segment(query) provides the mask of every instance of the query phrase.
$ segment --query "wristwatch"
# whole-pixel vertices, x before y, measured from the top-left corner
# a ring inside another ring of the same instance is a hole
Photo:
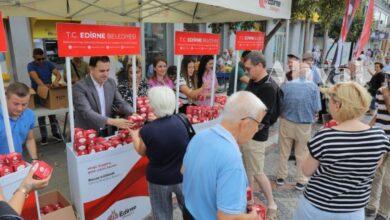
[[[27,197],[28,199],[29,193],[27,191],[27,189],[23,187],[19,187],[14,193],[14,194],[18,191],[20,191],[24,193],[26,199]]]

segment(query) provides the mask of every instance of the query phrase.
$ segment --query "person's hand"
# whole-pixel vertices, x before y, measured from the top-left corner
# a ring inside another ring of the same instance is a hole
[[[157,118],[157,116],[152,112],[150,113],[149,113],[147,117],[147,121],[151,122],[152,121],[156,120]]]
[[[134,140],[134,139],[139,137],[139,133],[140,129],[132,130],[134,129],[128,129],[129,131],[129,133],[133,140]]]
[[[108,120],[108,124],[116,127],[120,129],[127,129],[133,126],[133,123],[130,121],[126,119],[115,119],[109,118]]]
[[[253,210],[249,213],[250,217],[251,220],[263,220],[259,218],[261,217],[257,214],[256,210],[252,209]]]
[[[54,88],[61,86],[60,85],[58,82],[54,81],[51,86]]]
[[[33,166],[30,170],[28,174],[24,179],[20,186],[20,187],[25,189],[26,191],[26,192],[30,193],[30,192],[35,190],[44,188],[44,187],[48,186],[51,175],[46,178],[47,179],[39,180],[33,179],[33,175],[36,170],[37,170],[38,166]]]

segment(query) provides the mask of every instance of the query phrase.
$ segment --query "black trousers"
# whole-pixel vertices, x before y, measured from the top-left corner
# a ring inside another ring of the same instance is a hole
[[[38,117],[38,122],[41,135],[42,138],[47,138],[46,118],[46,117],[47,116],[40,116],[42,117]],[[59,134],[58,127],[59,125],[55,115],[48,115],[51,127],[51,131],[53,135],[55,134]]]

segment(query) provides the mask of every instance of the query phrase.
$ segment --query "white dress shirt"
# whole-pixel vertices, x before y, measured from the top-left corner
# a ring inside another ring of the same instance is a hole
[[[99,113],[103,116],[106,116],[105,101],[105,97],[103,84],[101,85],[96,82],[92,76],[91,77],[91,78],[97,91],[99,98],[100,105],[101,109],[101,113]]]

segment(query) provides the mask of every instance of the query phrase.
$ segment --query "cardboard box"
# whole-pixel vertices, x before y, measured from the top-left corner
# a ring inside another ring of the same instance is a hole
[[[35,99],[34,99],[36,94],[35,90],[34,90],[31,88],[29,88],[30,96],[29,105],[28,103],[28,108],[33,109],[35,109]]]
[[[62,86],[53,88],[50,88],[46,86],[38,86],[37,92],[38,94],[41,98],[42,102],[41,102],[43,106],[50,109],[67,108],[68,106],[68,101],[67,88],[66,86]]]
[[[65,208],[62,208],[44,215],[41,214],[41,220],[58,220],[62,219],[71,220],[76,220],[75,214],[71,204],[70,203],[59,191],[54,191],[46,193],[45,193],[39,196],[39,204],[40,208],[44,207],[48,205],[53,204],[59,203]]]

